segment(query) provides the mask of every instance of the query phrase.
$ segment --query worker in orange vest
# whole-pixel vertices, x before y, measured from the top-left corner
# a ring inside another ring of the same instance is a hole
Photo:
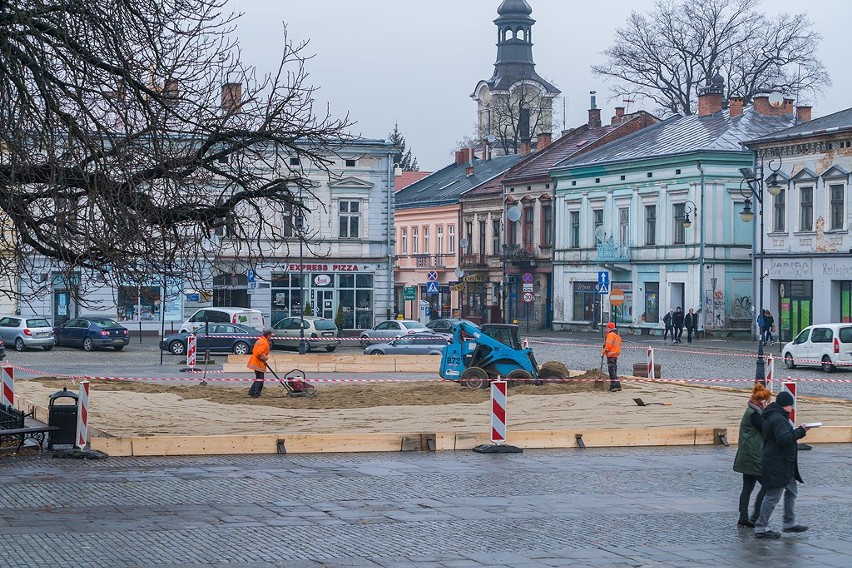
[[[263,332],[262,336],[258,339],[254,346],[252,354],[248,362],[247,367],[255,371],[255,380],[252,384],[248,393],[250,397],[255,398],[259,397],[264,386],[265,372],[267,369],[267,363],[271,347],[271,339],[273,332],[272,328],[266,328]]]
[[[617,361],[620,354],[622,341],[620,336],[617,331],[615,323],[609,322],[607,325],[607,330],[602,355],[606,358],[608,371],[610,379],[610,392],[616,392],[621,391],[621,386],[617,374]]]

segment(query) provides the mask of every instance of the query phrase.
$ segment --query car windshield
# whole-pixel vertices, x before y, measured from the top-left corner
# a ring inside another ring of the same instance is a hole
[[[429,329],[426,325],[419,322],[413,321],[409,321],[404,323],[405,327],[408,329]]]
[[[316,329],[322,331],[335,331],[337,328],[336,324],[331,320],[325,319],[315,320],[314,324]]]
[[[49,323],[46,319],[40,318],[35,318],[31,319],[26,319],[26,326],[32,328],[47,327],[51,327]]]

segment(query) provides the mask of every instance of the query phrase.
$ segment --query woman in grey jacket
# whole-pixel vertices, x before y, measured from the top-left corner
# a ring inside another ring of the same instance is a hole
[[[769,403],[771,399],[771,393],[761,383],[755,383],[745,412],[742,417],[739,430],[738,447],[733,467],[734,471],[742,474],[743,482],[739,500],[739,515],[738,526],[753,528],[759,514],[765,491],[762,484],[755,500],[753,512],[750,517],[748,512],[750,499],[756,483],[760,482],[762,458],[763,434],[763,410]]]

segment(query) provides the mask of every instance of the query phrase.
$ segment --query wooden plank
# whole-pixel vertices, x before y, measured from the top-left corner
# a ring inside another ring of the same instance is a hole
[[[452,432],[447,433],[436,433],[435,438],[435,443],[436,451],[451,451],[456,449],[456,434]]]
[[[106,438],[92,437],[89,442],[91,449],[101,451],[110,456],[119,457],[128,457],[133,456],[133,449],[132,438]]]
[[[823,426],[821,427],[808,430],[806,437],[799,440],[802,443],[852,443],[852,426]]]

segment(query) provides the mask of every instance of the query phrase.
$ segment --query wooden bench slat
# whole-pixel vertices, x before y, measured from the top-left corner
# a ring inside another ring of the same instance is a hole
[[[41,427],[35,427],[11,429],[0,429],[0,437],[4,436],[8,436],[32,433],[42,433],[55,431],[59,430],[59,427],[53,426],[43,426]]]

